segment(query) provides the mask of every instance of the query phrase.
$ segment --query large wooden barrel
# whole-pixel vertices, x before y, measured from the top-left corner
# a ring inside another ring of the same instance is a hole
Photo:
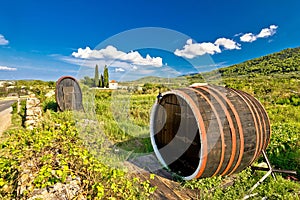
[[[56,101],[60,110],[62,111],[69,110],[83,110],[82,99],[82,94],[81,89],[79,84],[75,78],[70,76],[62,76],[56,83],[56,92],[55,90],[56,97]]]
[[[153,106],[150,122],[150,130],[151,142],[156,155],[160,162],[167,168],[181,176],[186,180],[203,177],[210,177],[216,175],[229,175],[233,173],[239,172],[252,164],[260,155],[262,151],[266,149],[270,139],[270,126],[269,119],[265,110],[258,100],[246,93],[238,90],[212,85],[203,85],[199,86],[173,90],[165,93],[161,99]]]

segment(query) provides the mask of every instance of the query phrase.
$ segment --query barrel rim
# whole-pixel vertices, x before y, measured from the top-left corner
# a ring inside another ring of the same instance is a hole
[[[204,140],[201,133],[202,133],[202,129],[199,125],[199,121],[201,121],[198,116],[196,112],[199,109],[193,109],[190,105],[195,103],[196,102],[192,102],[185,97],[183,92],[179,90],[172,90],[162,94],[163,96],[168,95],[175,95],[180,97],[187,102],[187,105],[190,106],[191,110],[192,110],[193,114],[196,119],[199,132],[200,141],[201,147],[200,145],[199,161],[198,165],[196,169],[191,175],[187,176],[183,176],[181,177],[185,180],[190,180],[196,178],[198,175],[203,163],[206,164],[206,160],[202,161],[203,157],[205,160],[207,155],[204,155],[204,153],[206,146],[203,142],[204,142]],[[165,168],[170,169],[167,164],[166,164],[159,151],[155,142],[155,135],[153,127],[154,123],[154,116],[156,112],[157,107],[159,104],[157,100],[156,100],[155,104],[152,108],[150,118],[150,138],[151,142],[154,152],[157,157],[159,161]],[[206,143],[206,138],[205,141]]]

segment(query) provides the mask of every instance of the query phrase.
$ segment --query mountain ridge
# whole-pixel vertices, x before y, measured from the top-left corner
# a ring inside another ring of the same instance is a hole
[[[277,52],[269,54],[256,58],[252,59],[236,64],[225,67],[220,68],[209,72],[205,72],[197,74],[189,74],[181,75],[177,77],[173,78],[168,78],[152,76],[148,76],[132,81],[128,81],[131,83],[136,83],[140,84],[149,82],[154,83],[152,82],[158,83],[173,82],[185,80],[189,80],[191,83],[204,81],[208,79],[217,75],[224,77],[249,76],[269,75],[274,74],[278,74],[291,73],[300,71],[300,47],[296,47],[294,48],[287,48]]]
[[[222,76],[226,76],[247,75],[251,75],[255,74],[268,75],[276,73],[286,73],[300,71],[300,46],[295,48],[290,48],[284,49],[278,52],[273,53],[256,58],[248,60],[238,64],[233,65],[218,69]]]

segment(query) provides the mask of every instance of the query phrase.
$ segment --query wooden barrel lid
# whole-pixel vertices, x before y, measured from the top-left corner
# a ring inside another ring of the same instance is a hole
[[[62,111],[69,110],[83,110],[82,99],[82,92],[80,86],[78,82],[74,77],[68,76],[62,76],[56,83],[56,92],[55,90],[56,97],[56,101],[60,110]]]

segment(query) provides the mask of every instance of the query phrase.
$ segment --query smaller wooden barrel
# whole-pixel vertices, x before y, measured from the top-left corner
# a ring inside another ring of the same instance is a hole
[[[250,95],[244,92],[224,87],[209,85],[204,85],[174,90],[165,93],[159,101],[153,107],[150,122],[150,130],[151,142],[155,153],[160,162],[174,172],[181,176],[186,180],[203,177],[210,177],[216,175],[227,175],[241,171],[252,164],[260,155],[262,151],[267,147],[270,137],[270,123],[266,111],[258,101]]]
[[[62,76],[56,83],[56,92],[55,90],[56,97],[56,101],[60,110],[62,111],[69,110],[83,110],[82,99],[82,94],[81,89],[79,84],[75,78],[70,76]]]

